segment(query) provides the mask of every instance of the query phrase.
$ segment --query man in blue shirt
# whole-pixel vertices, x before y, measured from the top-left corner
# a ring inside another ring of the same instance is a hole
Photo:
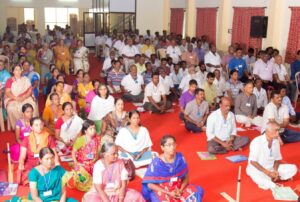
[[[235,57],[231,59],[228,65],[229,71],[236,69],[238,72],[238,77],[242,82],[246,82],[248,79],[252,79],[251,78],[247,70],[247,66],[245,60],[242,59],[242,50],[241,48],[237,48],[235,52]]]
[[[291,74],[290,78],[291,82],[290,88],[291,86],[291,92],[296,92],[296,81],[295,76],[297,72],[300,72],[300,50],[298,50],[297,53],[296,60],[292,63],[291,64]],[[292,99],[290,100],[294,100],[295,93],[291,93],[289,97]],[[299,79],[298,81],[298,87],[299,85]]]

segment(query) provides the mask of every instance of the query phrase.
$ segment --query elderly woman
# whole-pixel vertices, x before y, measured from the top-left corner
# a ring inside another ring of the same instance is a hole
[[[134,110],[134,111],[129,112],[129,121],[127,127],[121,128],[116,138],[115,142],[119,147],[121,153],[120,157],[126,159],[131,159],[133,162],[136,168],[150,164],[152,160],[152,154],[151,150],[152,142],[148,130],[144,127],[140,125],[140,115],[138,111]]]
[[[66,198],[66,183],[67,173],[65,169],[58,165],[55,165],[55,152],[49,147],[45,147],[40,150],[38,157],[40,164],[33,168],[30,172],[28,177],[30,185],[30,191],[28,199],[35,201],[51,201],[72,202],[77,202],[77,200],[70,198]]]
[[[7,111],[8,117],[8,121],[9,121],[12,128],[15,129],[16,121],[22,118],[22,111],[21,109],[24,104],[28,103],[32,105],[34,109],[34,116],[38,114],[38,112],[36,104],[32,95],[32,87],[30,81],[27,77],[23,76],[22,75],[22,70],[20,66],[15,66],[13,69],[13,77],[9,78],[6,83],[5,90],[5,99],[4,103]]]
[[[22,141],[21,146],[21,151],[19,161],[19,171],[21,171],[19,176],[18,177],[18,183],[22,183],[24,185],[28,183],[27,175],[32,168],[38,165],[39,161],[38,160],[40,150],[44,147],[49,147],[55,150],[55,142],[51,135],[47,132],[44,129],[42,120],[38,117],[35,117],[30,120],[31,131],[28,137],[27,137]],[[55,151],[55,160],[56,164],[59,164],[58,157]]]
[[[124,165],[123,161],[118,159],[118,147],[113,143],[106,143],[102,146],[101,151],[103,158],[97,161],[94,167],[93,174],[93,186],[89,192],[85,194],[83,198],[83,202],[100,202],[104,201],[117,202],[143,202],[145,201],[140,193],[132,189],[127,188],[128,180],[128,173]]]
[[[153,159],[146,172],[142,182],[143,185],[142,190],[143,195],[146,200],[151,202],[168,201],[192,201],[201,202],[203,195],[203,190],[200,186],[189,185],[188,169],[187,165],[183,156],[181,153],[176,152],[176,141],[174,137],[170,135],[164,135],[161,140],[161,148],[163,153],[157,157]]]
[[[85,72],[88,72],[89,70],[88,54],[89,52],[88,48],[87,48],[83,46],[83,42],[82,40],[78,40],[77,43],[77,48],[73,56],[74,56],[74,69],[76,73],[79,69],[81,69]]]

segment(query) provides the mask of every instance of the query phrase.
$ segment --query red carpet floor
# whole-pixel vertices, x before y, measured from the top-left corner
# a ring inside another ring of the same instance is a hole
[[[248,156],[249,150],[249,145],[241,152],[230,153],[225,155],[218,155],[217,160],[207,161],[202,161],[196,154],[197,151],[206,151],[206,137],[205,133],[195,134],[189,132],[185,130],[184,126],[178,117],[179,108],[175,105],[175,112],[167,114],[161,115],[150,114],[146,112],[141,114],[142,124],[149,129],[153,145],[153,150],[160,152],[159,139],[165,134],[171,134],[176,137],[178,145],[177,150],[183,153],[189,166],[190,183],[199,185],[205,190],[204,201],[213,202],[219,202],[226,201],[219,193],[225,192],[234,197],[236,192],[236,184],[237,180],[238,166],[242,165],[241,197],[240,202],[267,202],[274,201],[271,191],[265,191],[258,188],[245,173],[247,162],[238,163],[234,164],[224,158],[227,156],[237,154],[243,154]],[[298,169],[300,166],[300,158],[299,149],[300,143],[294,143],[282,146],[281,151],[285,162],[297,164]],[[1,152],[6,146],[6,142],[14,143],[14,135],[11,131],[0,134],[0,146]],[[99,76],[100,65],[96,58],[91,57],[90,61],[92,65],[91,77],[95,78]],[[299,171],[292,181],[280,182],[286,186],[290,186],[294,189],[296,185],[300,185],[300,175]],[[135,180],[129,183],[129,187],[141,191],[141,179],[137,176]],[[68,189],[67,193],[68,197],[74,197],[80,201],[83,193],[78,191]],[[239,132],[239,135],[247,135],[252,139],[260,133],[254,130],[253,131]],[[0,158],[1,169],[6,169],[7,165],[7,159],[5,155],[1,153]],[[18,191],[18,195],[26,195],[29,190],[27,187],[20,187]],[[130,104],[126,104],[126,109],[129,110],[135,108]],[[5,197],[0,197],[0,201],[4,201]]]

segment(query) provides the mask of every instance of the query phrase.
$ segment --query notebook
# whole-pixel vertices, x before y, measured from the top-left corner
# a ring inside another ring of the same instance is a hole
[[[232,155],[234,156],[229,156],[225,158],[227,159],[234,163],[245,161],[249,160],[248,159],[246,156],[240,155]]]
[[[11,183],[5,182],[0,182],[0,196],[4,196],[15,195],[17,194],[18,184]]]
[[[217,159],[215,155],[208,152],[197,152],[197,153],[201,160],[216,160]]]

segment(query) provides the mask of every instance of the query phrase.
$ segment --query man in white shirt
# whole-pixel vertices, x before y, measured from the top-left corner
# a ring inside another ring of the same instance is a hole
[[[129,102],[136,102],[134,103],[142,102],[144,98],[144,92],[143,94],[144,88],[144,82],[143,77],[139,74],[137,74],[137,68],[134,64],[130,66],[130,73],[123,78],[121,82],[121,88],[123,93],[123,99]]]
[[[220,69],[218,70],[222,71],[221,64],[221,60],[220,56],[216,51],[216,46],[212,44],[210,46],[210,51],[205,54],[205,59],[204,57],[205,65],[206,65],[208,70],[210,71],[208,72],[214,72],[215,69]]]
[[[255,86],[253,90],[253,94],[256,96],[257,110],[257,114],[262,115],[265,107],[268,103],[267,93],[265,89],[263,88],[262,87],[262,80],[260,78],[256,78],[258,79],[255,79]]]
[[[115,56],[115,51],[112,50],[109,55],[109,57],[105,58],[104,62],[103,63],[102,72],[101,76],[105,77],[110,70],[112,66],[112,60],[116,59]]]
[[[282,104],[282,97],[279,90],[273,90],[271,94],[271,101],[265,108],[263,115],[263,123],[261,132],[264,132],[268,122],[273,122],[277,123],[280,127],[280,139],[279,139],[281,143],[289,143],[296,142],[300,141],[300,132],[292,130],[287,128],[289,124],[289,113],[288,108],[287,106]]]
[[[151,82],[146,86],[145,90],[144,105],[144,109],[151,112],[156,113],[163,113],[170,109],[172,105],[170,101],[167,100],[166,95],[165,89],[162,83],[160,83],[159,78],[159,74],[160,73],[156,72],[152,74],[152,82]]]
[[[182,54],[179,47],[177,46],[176,41],[177,40],[173,39],[171,41],[171,45],[167,47],[166,54],[167,52],[167,57],[171,57],[173,62],[173,63],[177,64],[180,60],[181,54]]]
[[[123,55],[125,66],[125,70],[127,74],[128,70],[129,66],[135,63],[134,59],[136,54],[139,54],[138,48],[134,45],[133,44],[133,40],[130,38],[128,38],[127,41],[127,45],[124,46],[121,52],[122,52],[122,57]]]
[[[176,92],[180,92],[177,90],[179,89],[179,85],[183,77],[183,73],[180,70],[180,66],[179,64],[175,64],[174,67],[174,71],[170,73],[170,76],[173,82]]]
[[[189,81],[193,79],[197,81],[198,85],[199,84],[201,83],[199,78],[195,73],[195,67],[194,65],[190,65],[188,68],[188,74],[182,78],[181,82],[179,86],[179,88],[181,92],[181,93],[187,91],[189,87]],[[197,86],[201,88],[203,86]]]
[[[280,148],[280,144],[278,140],[280,127],[277,123],[273,122],[269,122],[266,126],[265,134],[260,135],[253,140],[250,145],[250,150],[247,169],[246,168],[247,175],[249,175],[254,182],[262,189],[268,190],[276,187],[276,181],[280,179],[281,180],[287,180],[293,177],[297,172],[297,167],[292,164],[284,164],[280,163],[282,159]]]
[[[107,36],[102,33],[98,33],[95,39],[96,55],[96,57],[103,57],[103,51],[107,37]]]
[[[217,95],[219,98],[223,96],[224,96],[224,95],[226,88],[226,83],[225,79],[221,76],[221,74],[220,70],[217,69],[213,72],[215,76],[215,79],[213,83],[216,86],[217,90]]]
[[[112,48],[115,49],[117,57],[118,55],[119,57],[122,53],[122,52],[124,45],[125,47],[124,38],[122,34],[121,33],[118,37],[118,38],[114,43]]]
[[[213,112],[208,116],[207,123],[206,131],[208,148],[208,152],[215,154],[223,154],[229,151],[234,151],[239,150],[243,147],[249,143],[249,138],[244,136],[237,136],[237,132],[236,127],[235,118],[234,114],[230,111],[231,105],[231,100],[227,97],[222,97],[220,103],[220,109]]]
[[[276,72],[275,76],[276,80],[276,83],[280,85],[288,86],[288,84],[290,81],[289,77],[287,73],[286,67],[282,64],[282,56],[278,55],[276,57],[275,55],[274,62],[275,60],[274,67]]]
[[[159,77],[159,83],[160,83],[164,86],[166,97],[167,95],[167,100],[171,101],[172,102],[178,99],[178,96],[174,87],[174,84],[172,80],[171,76],[167,75],[164,69],[160,69],[159,72],[160,76]]]
[[[198,83],[199,87],[203,87],[207,79],[207,76],[208,72],[207,72],[205,64],[202,62],[200,62],[199,67],[199,71],[197,71],[196,75],[200,83]]]

